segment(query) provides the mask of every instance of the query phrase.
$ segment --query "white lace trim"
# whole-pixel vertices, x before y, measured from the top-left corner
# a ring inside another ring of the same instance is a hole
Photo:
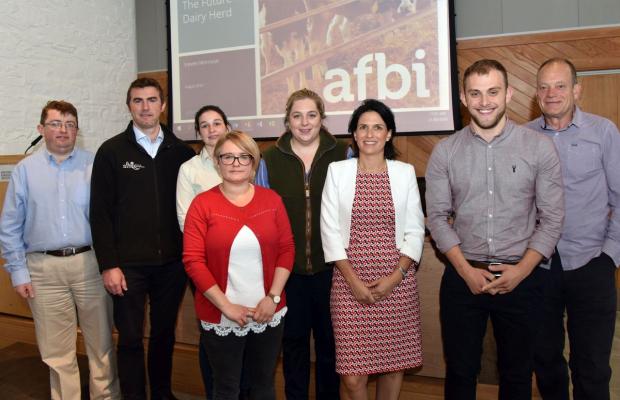
[[[223,326],[219,324],[212,323],[201,320],[201,325],[203,329],[207,331],[214,330],[217,335],[222,336],[226,336],[232,332],[237,336],[246,336],[251,331],[255,333],[263,333],[267,327],[275,327],[280,324],[287,311],[287,307],[283,307],[282,309],[275,313],[271,321],[266,323],[258,323],[253,321],[247,324],[243,327],[237,326],[233,327],[229,326]]]

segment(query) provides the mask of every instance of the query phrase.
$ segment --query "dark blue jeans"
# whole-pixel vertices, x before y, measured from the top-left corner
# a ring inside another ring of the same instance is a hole
[[[588,399],[605,400],[610,398],[609,383],[611,377],[610,358],[615,326],[616,310],[615,266],[613,260],[604,253],[590,261],[582,267],[571,271],[563,271],[560,258],[557,251],[552,260],[551,270],[545,272],[549,277],[545,292],[545,301],[544,306],[545,318],[538,337],[535,359],[535,369],[538,388],[544,400],[569,400],[569,390],[568,367],[570,368],[573,385],[573,396],[575,400]],[[567,326],[570,350],[570,360],[568,364],[563,354],[565,341],[564,314],[566,310]]]
[[[443,276],[440,289],[440,314],[446,364],[445,399],[475,400],[477,379],[481,366],[482,345],[488,319],[491,319],[497,348],[499,376],[500,380],[499,399],[531,400],[531,389],[535,332],[538,327],[544,280],[544,272],[538,267],[510,293],[500,295],[472,294],[464,280],[460,277],[452,265],[448,264]]]
[[[283,369],[285,380],[285,391],[287,400],[308,400],[310,373],[310,336],[314,338],[316,359],[315,368],[315,391],[317,400],[337,400],[339,396],[339,377],[335,371],[335,346],[329,304],[333,269],[329,269],[312,275],[291,274],[286,285],[286,291],[288,311],[283,340]]]

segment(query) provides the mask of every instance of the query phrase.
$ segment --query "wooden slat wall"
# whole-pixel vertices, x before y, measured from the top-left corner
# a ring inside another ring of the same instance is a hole
[[[510,85],[514,88],[513,100],[508,105],[508,116],[520,124],[541,115],[535,100],[537,67],[545,60],[552,57],[567,57],[574,63],[578,71],[609,70],[620,69],[620,27],[579,30],[519,35],[459,41],[457,47],[457,61],[460,74],[474,61],[483,58],[495,58],[508,69]],[[611,76],[586,76],[579,79],[584,87],[582,98],[580,104],[584,110],[605,116],[620,126],[620,80]],[[397,143],[403,152],[403,159],[415,165],[418,176],[424,176],[427,162],[433,147],[442,137],[436,136],[407,137]],[[468,121],[467,113],[463,112],[465,125]]]
[[[31,313],[27,302],[14,291],[9,273],[0,272],[0,313],[5,313],[25,317],[31,317]],[[23,159],[24,155],[15,155],[13,156],[0,156],[0,165],[9,165],[13,166]],[[0,208],[3,203],[4,205],[4,200],[8,185],[8,181],[2,181],[0,184]],[[4,264],[4,260],[0,258],[0,269]]]

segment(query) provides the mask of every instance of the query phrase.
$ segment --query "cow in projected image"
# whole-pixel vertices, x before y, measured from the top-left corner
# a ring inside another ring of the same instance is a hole
[[[357,34],[387,26],[398,18],[415,14],[418,0],[358,0],[344,5],[309,17],[307,29],[308,52],[310,55],[319,54],[323,51],[333,46],[351,41]],[[316,82],[323,81],[327,68],[327,62],[318,62],[312,65],[312,79]],[[334,0],[311,1],[313,9],[331,4]]]
[[[397,19],[414,14],[419,7],[427,5],[430,0],[361,0],[351,1],[342,5],[299,19],[295,17],[323,7],[327,7],[339,0],[260,0],[259,5],[259,24],[262,29],[278,22],[283,25],[260,33],[260,50],[262,62],[261,76],[264,76],[283,68],[292,66],[313,55],[317,55],[334,46],[350,42],[359,34],[388,26]],[[291,74],[286,78],[288,93],[307,86],[309,82],[304,69]],[[311,86],[315,87],[323,82],[327,66],[327,61],[317,61],[311,68]]]
[[[301,19],[283,25],[260,34],[260,48],[263,65],[263,76],[282,68],[291,66],[305,58],[307,53],[306,38],[306,19]],[[275,0],[261,0],[259,4],[259,24],[261,28],[304,13],[308,10],[306,0],[289,0],[285,1]],[[287,85],[289,93],[299,88],[307,86],[305,73],[302,71],[287,77]]]

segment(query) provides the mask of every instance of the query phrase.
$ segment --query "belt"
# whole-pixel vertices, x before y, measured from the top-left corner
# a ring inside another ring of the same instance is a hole
[[[473,267],[478,269],[482,269],[488,271],[497,276],[501,276],[501,272],[497,271],[491,271],[488,266],[495,265],[504,264],[511,265],[515,265],[518,263],[514,262],[493,262],[487,261],[487,262],[472,260],[467,260],[468,263]]]
[[[91,246],[84,246],[80,247],[68,247],[56,250],[52,250],[42,251],[41,253],[58,257],[64,257],[71,256],[85,252],[91,250]]]

